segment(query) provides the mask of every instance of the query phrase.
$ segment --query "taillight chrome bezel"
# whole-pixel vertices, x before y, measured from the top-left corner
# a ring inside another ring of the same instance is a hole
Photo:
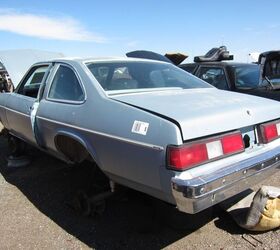
[[[241,132],[239,130],[235,130],[235,131],[230,132],[214,136],[188,142],[185,143],[181,145],[168,145],[166,150],[167,154],[166,155],[166,164],[167,168],[172,170],[179,171],[181,172],[198,166],[204,164],[211,162],[231,156],[237,154],[244,152],[245,150],[244,142],[242,136]],[[191,147],[195,145],[211,143],[212,142],[219,141],[221,142],[223,138],[231,136],[235,136],[233,135],[239,135],[240,137],[240,142],[242,142],[242,149],[236,151],[231,153],[225,154],[209,159],[200,162],[196,164],[180,168],[171,165],[170,162],[170,149],[174,148],[177,149]]]
[[[278,119],[276,120],[270,121],[265,123],[259,124],[258,127],[259,142],[263,144],[266,144],[271,142],[279,138],[280,138],[280,130],[278,133],[277,125],[278,123],[280,127],[280,119]],[[275,125],[276,133],[277,131],[277,136],[276,136],[272,139],[268,139],[265,134],[265,127],[269,126],[273,126],[271,125]]]

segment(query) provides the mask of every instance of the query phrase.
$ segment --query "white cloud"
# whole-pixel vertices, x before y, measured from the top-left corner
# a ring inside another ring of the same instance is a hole
[[[106,42],[105,38],[92,32],[87,30],[81,23],[73,18],[67,17],[52,17],[41,15],[29,14],[25,14],[17,12],[13,10],[6,10],[0,9],[0,30],[5,31],[11,32],[27,36],[38,37],[38,38],[60,40],[85,41],[101,43]]]
[[[126,44],[128,47],[129,47],[133,48],[139,46],[139,42],[137,41],[131,41]]]
[[[278,23],[271,23],[268,27],[268,28],[273,29],[279,28],[280,24]]]

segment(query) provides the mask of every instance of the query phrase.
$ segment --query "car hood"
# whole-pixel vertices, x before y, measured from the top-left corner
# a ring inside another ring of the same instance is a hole
[[[52,60],[51,59],[64,57],[63,53],[53,52],[44,51],[36,50],[26,49],[24,50],[10,50],[0,51],[0,62],[3,63],[3,64],[7,71],[14,85],[14,87],[16,87],[24,75],[27,71],[33,64],[42,61]]]
[[[274,119],[280,118],[280,103],[275,101],[263,98],[226,91],[218,90],[214,88],[208,88],[206,89],[191,89],[168,91],[163,91],[139,93],[111,96],[111,98],[122,102],[157,114],[171,120],[176,121],[180,126],[182,133],[183,139],[186,140],[223,132],[228,131]]]

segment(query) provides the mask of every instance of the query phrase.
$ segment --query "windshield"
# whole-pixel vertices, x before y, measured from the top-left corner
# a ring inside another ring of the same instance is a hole
[[[177,89],[204,88],[211,88],[211,86],[205,82],[195,77],[173,65],[168,63],[148,62],[123,62],[87,63],[86,65],[103,88],[108,94],[118,93],[129,93],[137,91],[152,91],[163,90],[173,88]]]
[[[235,84],[236,88],[256,88],[259,86],[260,70],[260,66],[256,64],[251,64],[253,65],[246,65],[238,66],[234,66]]]

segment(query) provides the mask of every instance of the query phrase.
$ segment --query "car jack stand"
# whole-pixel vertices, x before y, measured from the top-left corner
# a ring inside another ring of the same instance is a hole
[[[115,183],[111,181],[110,182],[110,189],[106,190],[102,192],[95,193],[94,195],[89,195],[84,191],[79,191],[75,196],[71,203],[69,203],[70,207],[77,211],[84,216],[88,216],[93,215],[93,216],[97,215],[101,215],[105,211],[106,205],[105,203],[108,198],[112,196],[115,192]]]
[[[25,167],[30,164],[30,159],[25,153],[26,144],[22,141],[13,136],[9,136],[8,138],[8,142],[11,153],[10,154],[7,158],[7,167],[10,168],[18,168]]]

